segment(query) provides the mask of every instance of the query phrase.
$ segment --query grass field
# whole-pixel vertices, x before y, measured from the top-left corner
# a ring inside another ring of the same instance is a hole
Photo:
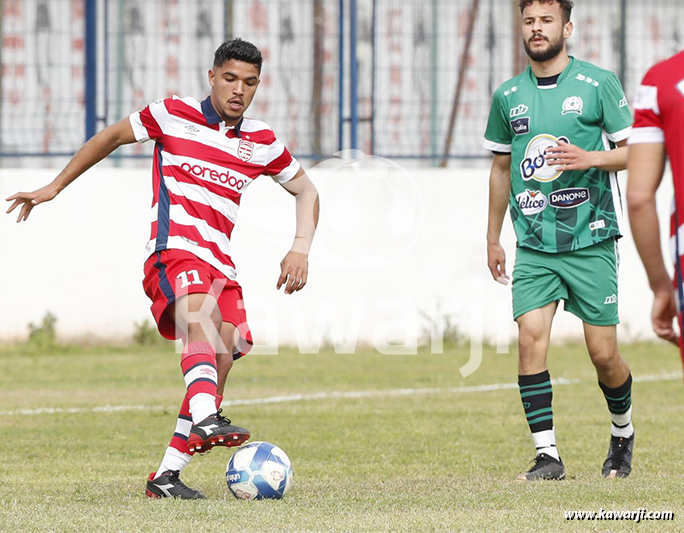
[[[675,350],[661,344],[637,344],[622,348],[636,376],[656,376],[634,384],[634,406],[637,434],[633,475],[628,480],[604,480],[599,473],[608,445],[609,422],[607,410],[586,353],[581,346],[555,347],[550,360],[552,377],[570,380],[554,388],[554,411],[559,447],[569,475],[566,481],[524,484],[511,481],[534,456],[516,387],[477,389],[478,385],[513,384],[516,379],[516,354],[497,355],[493,349],[486,350],[482,367],[465,381],[457,371],[469,358],[467,348],[450,349],[443,355],[387,356],[368,349],[353,355],[301,355],[289,349],[272,356],[249,356],[235,366],[226,400],[305,395],[301,400],[231,405],[224,409],[235,423],[251,428],[253,438],[281,445],[293,461],[296,484],[283,501],[240,502],[228,493],[223,476],[231,452],[221,448],[193,460],[182,479],[207,493],[208,501],[147,500],[143,496],[146,475],[156,468],[175,423],[176,409],[184,391],[174,348],[79,348],[40,355],[18,348],[0,348],[0,423],[2,433],[0,531],[296,531],[459,530],[473,531],[630,530],[684,531],[684,399],[679,358]],[[674,522],[568,522],[563,513],[570,510],[635,510],[642,507],[652,511],[674,511]],[[356,391],[370,392],[367,396],[348,394]],[[108,405],[118,409],[91,410]]]

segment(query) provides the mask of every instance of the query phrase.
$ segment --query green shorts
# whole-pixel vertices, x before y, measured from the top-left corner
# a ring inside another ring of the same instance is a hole
[[[574,314],[588,324],[602,326],[615,325],[619,323],[618,310],[618,277],[619,257],[616,240],[611,238],[594,245],[570,252],[556,253],[546,253],[518,246],[513,274],[512,293],[514,320],[532,310],[543,307],[554,301],[564,300],[564,309]]]

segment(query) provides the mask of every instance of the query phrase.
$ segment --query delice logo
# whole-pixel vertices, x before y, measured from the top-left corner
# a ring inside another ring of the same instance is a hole
[[[216,170],[203,167],[199,165],[191,165],[188,163],[184,163],[180,166],[183,170],[203,179],[208,179],[226,185],[235,190],[239,191],[243,189],[246,183],[246,180],[239,179],[230,175],[228,171],[224,173],[220,173]]]
[[[550,194],[549,197],[550,204],[554,207],[563,209],[576,207],[590,200],[590,194],[588,188],[569,188],[556,191]]]
[[[542,212],[548,205],[548,199],[541,191],[537,191],[526,189],[525,192],[516,195],[516,199],[521,210],[525,216],[530,216]]]

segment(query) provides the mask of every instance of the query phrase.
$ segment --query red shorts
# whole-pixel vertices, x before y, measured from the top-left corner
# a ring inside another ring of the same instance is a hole
[[[233,357],[236,359],[249,352],[253,343],[251,333],[248,327],[241,286],[235,281],[230,280],[218,270],[188,251],[169,249],[154,253],[145,261],[143,286],[146,294],[152,301],[151,310],[161,335],[170,340],[182,338],[182,334],[176,327],[172,313],[166,312],[169,306],[178,298],[191,293],[211,294],[216,298],[223,321],[235,325],[239,333]]]

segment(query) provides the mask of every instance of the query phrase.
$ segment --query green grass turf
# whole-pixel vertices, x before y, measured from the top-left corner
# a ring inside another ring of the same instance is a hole
[[[208,501],[150,501],[143,497],[145,476],[156,468],[172,431],[183,388],[174,347],[63,350],[42,356],[19,348],[0,348],[0,531],[295,531],[462,530],[468,531],[635,530],[684,531],[684,398],[681,379],[635,383],[633,395],[637,435],[633,476],[625,480],[604,480],[599,473],[608,445],[609,417],[589,359],[581,346],[553,347],[550,360],[552,377],[580,380],[554,389],[554,409],[559,447],[568,471],[567,481],[524,484],[512,482],[514,475],[526,468],[534,452],[516,389],[464,393],[444,390],[414,395],[323,399],[229,407],[226,412],[236,423],[250,428],[254,439],[281,445],[293,461],[296,483],[283,501],[241,502],[234,499],[225,487],[224,472],[231,451],[221,448],[193,460],[182,479],[207,493]],[[354,355],[305,354],[283,349],[279,355],[252,355],[237,363],[229,380],[227,400],[340,391],[384,391],[403,388],[446,388],[516,382],[516,353],[500,355],[486,348],[482,368],[464,381],[458,370],[469,358],[468,348],[447,348],[445,355],[384,355],[365,349]],[[622,347],[635,376],[681,372],[677,351],[663,344],[639,344]],[[675,512],[673,522],[567,522],[565,510],[634,510],[641,507]],[[152,409],[101,413],[6,414],[22,409],[98,407],[108,405],[149,405]]]

